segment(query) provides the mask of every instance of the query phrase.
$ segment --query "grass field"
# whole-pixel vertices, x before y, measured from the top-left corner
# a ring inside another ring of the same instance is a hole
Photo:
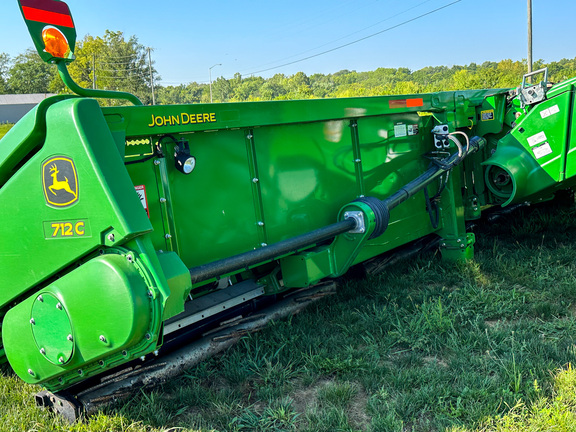
[[[244,338],[237,346],[155,389],[136,392],[131,399],[106,408],[85,422],[71,426],[34,406],[32,396],[39,388],[24,385],[4,366],[0,373],[0,431],[67,431],[380,431],[576,431],[576,371],[569,366],[576,361],[576,207],[551,203],[545,206],[518,211],[494,223],[477,227],[476,260],[458,265],[442,262],[435,253],[404,261],[379,275],[340,282],[339,295],[324,299],[296,317],[275,323],[262,332]]]
[[[11,124],[0,124],[0,139],[11,129],[13,125]]]

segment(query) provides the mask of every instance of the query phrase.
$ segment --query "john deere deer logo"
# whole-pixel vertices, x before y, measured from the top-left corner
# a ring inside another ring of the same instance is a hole
[[[67,207],[75,203],[78,199],[78,182],[76,169],[72,159],[61,156],[52,158],[44,163],[42,168],[43,188],[46,201],[48,205],[60,208]]]

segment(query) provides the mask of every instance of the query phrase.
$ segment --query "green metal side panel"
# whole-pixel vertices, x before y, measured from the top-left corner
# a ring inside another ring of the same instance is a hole
[[[302,233],[303,229],[308,231],[333,223],[342,204],[353,200],[359,195],[354,168],[354,160],[352,153],[351,133],[349,125],[343,120],[337,121],[263,127],[255,130],[254,135],[262,195],[263,208],[266,231],[266,243],[273,243]]]
[[[172,209],[178,244],[178,252],[183,261],[191,266],[197,263],[209,262],[250,250],[258,246],[258,226],[254,208],[252,190],[252,179],[250,175],[245,134],[240,130],[194,135],[190,137],[191,151],[198,163],[192,175],[186,176],[175,170],[173,162],[168,161],[169,169],[168,180],[171,198],[170,203]]]
[[[0,234],[0,256],[2,260],[0,275],[0,305],[4,305],[17,298],[39,282],[53,275],[102,245],[123,242],[152,228],[139,202],[130,179],[125,171],[122,158],[107,127],[98,104],[94,100],[72,99],[55,104],[48,109],[46,138],[39,150],[31,156],[0,190],[0,222],[3,228]],[[51,205],[48,198],[56,200],[61,196],[65,200],[73,196],[63,189],[50,191],[49,188],[54,180],[52,169],[62,158],[69,159],[74,165],[77,180],[72,179],[73,175],[61,172],[56,175],[56,181],[76,183],[77,199],[69,206]],[[1,141],[1,146],[6,149],[17,147],[28,132],[18,129]],[[109,234],[114,234],[114,242],[108,240]]]

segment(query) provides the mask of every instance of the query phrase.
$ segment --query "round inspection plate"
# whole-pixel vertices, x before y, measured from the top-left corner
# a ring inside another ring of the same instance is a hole
[[[37,297],[32,308],[32,314],[30,322],[32,327],[32,331],[39,351],[47,360],[56,365],[62,365],[68,362],[72,358],[74,345],[72,335],[72,326],[67,311],[57,297],[48,293],[43,293]]]

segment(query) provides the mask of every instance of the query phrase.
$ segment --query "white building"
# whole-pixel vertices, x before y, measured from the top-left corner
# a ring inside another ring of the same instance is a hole
[[[15,123],[39,103],[43,100],[55,94],[18,94],[16,95],[0,95],[0,123]]]

